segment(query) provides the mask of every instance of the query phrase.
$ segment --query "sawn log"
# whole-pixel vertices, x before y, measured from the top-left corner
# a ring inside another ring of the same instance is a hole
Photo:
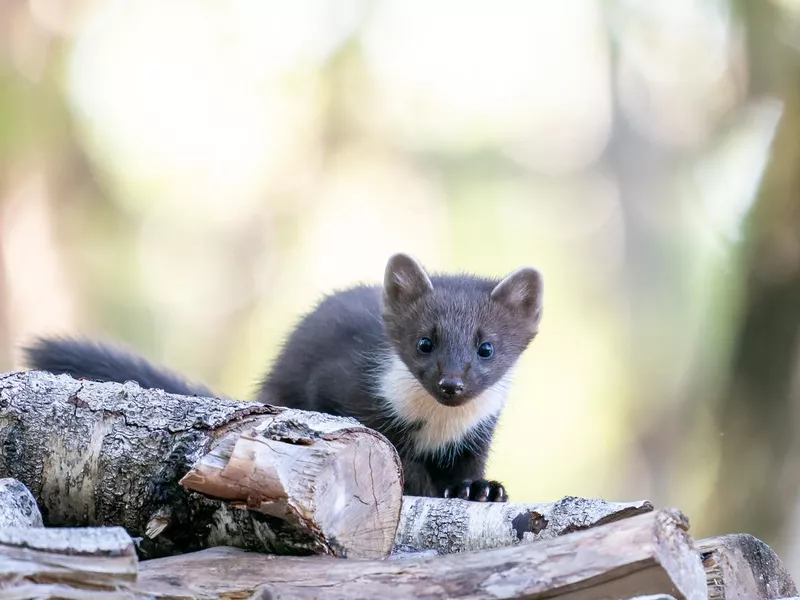
[[[223,545],[279,554],[322,554],[380,559],[391,551],[400,514],[402,494],[401,464],[395,449],[383,436],[351,419],[219,398],[190,398],[142,388],[132,382],[123,384],[82,381],[41,372],[21,372],[0,375],[0,477],[14,477],[26,485],[38,502],[46,526],[122,526],[138,540],[142,557],[160,556]]]

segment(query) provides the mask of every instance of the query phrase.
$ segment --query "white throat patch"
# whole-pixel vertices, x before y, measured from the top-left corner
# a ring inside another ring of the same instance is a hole
[[[406,425],[422,422],[421,428],[410,434],[412,437],[410,450],[417,455],[438,453],[452,444],[466,443],[466,436],[476,425],[488,418],[499,414],[505,404],[510,375],[508,374],[492,386],[463,406],[451,407],[440,404],[428,393],[396,354],[392,352],[380,374],[379,391],[389,417],[398,425]]]

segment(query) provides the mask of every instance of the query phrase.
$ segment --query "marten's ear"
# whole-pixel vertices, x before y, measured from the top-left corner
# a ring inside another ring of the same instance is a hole
[[[540,272],[530,267],[523,267],[513,272],[498,283],[491,293],[491,299],[496,302],[505,306],[527,323],[528,327],[535,332],[541,319],[542,309],[543,284]]]
[[[428,275],[420,263],[410,256],[403,253],[398,253],[389,258],[385,271],[384,280],[384,298],[391,306],[410,302],[431,291],[433,286]]]

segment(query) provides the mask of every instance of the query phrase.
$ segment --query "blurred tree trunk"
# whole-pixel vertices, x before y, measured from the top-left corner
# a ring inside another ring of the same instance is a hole
[[[4,245],[2,235],[3,221],[2,217],[3,201],[9,188],[10,170],[9,165],[11,156],[8,130],[13,118],[10,114],[10,107],[0,104],[0,370],[8,370],[11,366],[11,354],[8,342],[9,334],[8,280],[5,266]],[[0,4],[0,93],[4,99],[8,96],[8,90],[11,79],[11,38],[12,28],[16,11],[21,3],[6,2]]]
[[[43,185],[34,192],[43,202],[48,219],[55,224],[53,238],[60,234],[59,224],[63,214],[57,211],[58,205],[74,204],[78,198],[89,198],[99,195],[87,158],[75,135],[72,118],[62,87],[64,49],[69,40],[50,29],[34,17],[30,4],[24,0],[4,0],[0,5],[0,236],[18,227],[19,209],[29,209],[28,198],[14,198],[29,180],[40,178]],[[11,370],[18,340],[15,336],[20,327],[14,314],[20,299],[15,300],[12,266],[19,266],[19,258],[9,258],[9,238],[0,238],[0,371]],[[56,296],[61,291],[53,285],[53,273],[59,274],[69,267],[70,252],[58,252],[53,256],[40,249],[53,268],[49,273],[38,273],[30,279],[43,295]],[[32,313],[38,318],[45,310],[38,306]],[[76,10],[77,5],[71,6],[67,10]]]
[[[797,496],[800,473],[794,466],[800,458],[800,448],[794,440],[798,426],[798,375],[800,339],[800,67],[796,54],[781,38],[786,17],[769,2],[745,3],[741,5],[745,13],[749,34],[750,92],[753,97],[768,95],[782,98],[784,111],[757,202],[747,224],[746,248],[743,253],[746,281],[739,328],[734,340],[729,379],[723,388],[716,412],[722,441],[721,464],[704,525],[720,532],[745,531],[760,537],[778,549],[783,546],[782,532]]]

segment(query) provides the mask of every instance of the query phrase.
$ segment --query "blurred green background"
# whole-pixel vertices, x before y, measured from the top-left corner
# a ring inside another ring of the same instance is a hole
[[[387,256],[396,251],[412,252],[431,270],[466,270],[498,276],[527,263],[542,269],[547,287],[542,332],[523,360],[491,459],[490,475],[505,481],[514,501],[549,501],[568,495],[602,496],[614,500],[648,499],[686,511],[696,537],[747,530],[771,544],[800,576],[800,129],[800,1],[485,1],[229,0],[1,0],[0,5],[0,369],[20,368],[19,345],[35,335],[79,333],[121,342],[222,392],[248,400],[290,328],[325,292],[359,281],[380,281]]]

